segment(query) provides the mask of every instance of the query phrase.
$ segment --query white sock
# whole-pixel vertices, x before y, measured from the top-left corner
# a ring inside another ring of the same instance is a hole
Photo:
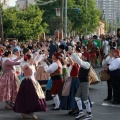
[[[76,97],[75,96],[75,100],[76,100],[79,111],[83,112],[81,111],[83,111],[82,105],[82,102],[80,98]]]
[[[84,102],[84,103],[86,107],[87,112],[90,113],[91,113],[91,109],[89,100],[85,101]]]
[[[54,98],[53,99],[55,104],[55,108],[59,108],[60,102],[59,97],[60,96],[56,95],[52,97]]]

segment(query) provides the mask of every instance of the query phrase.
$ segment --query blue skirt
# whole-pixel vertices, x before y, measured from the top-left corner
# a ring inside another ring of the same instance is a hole
[[[61,98],[60,105],[60,109],[65,110],[67,110],[78,109],[77,104],[75,98],[75,96],[79,87],[80,83],[80,80],[77,78],[73,77],[71,83],[69,96],[62,96]],[[85,106],[82,100],[83,109],[85,109]],[[88,98],[90,102],[92,108],[92,105],[90,99]]]
[[[64,110],[69,110],[78,108],[77,107],[77,103],[76,105],[75,97],[77,90],[79,87],[80,82],[78,78],[72,78],[70,89],[70,91],[69,96],[63,96],[61,97],[60,108]]]

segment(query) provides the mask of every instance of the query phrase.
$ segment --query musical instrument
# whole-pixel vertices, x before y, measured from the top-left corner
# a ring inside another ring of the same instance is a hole
[[[100,81],[98,78],[98,77],[96,73],[92,67],[90,69],[89,75],[89,79],[90,85],[98,84]]]
[[[110,79],[110,76],[107,72],[107,70],[102,70],[99,74],[101,81],[106,81]]]

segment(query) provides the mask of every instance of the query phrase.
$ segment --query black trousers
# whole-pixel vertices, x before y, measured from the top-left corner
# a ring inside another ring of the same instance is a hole
[[[107,82],[108,92],[108,96],[107,97],[108,99],[112,99],[112,93],[113,89],[112,86],[112,82],[110,78]]]
[[[114,77],[113,79],[112,77],[112,81],[113,93],[114,101],[119,102],[120,102],[120,77]]]

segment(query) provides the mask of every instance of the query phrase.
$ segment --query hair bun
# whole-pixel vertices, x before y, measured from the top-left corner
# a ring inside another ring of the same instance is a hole
[[[4,56],[7,57],[8,57],[8,55],[12,53],[11,51],[7,50],[4,52]]]

